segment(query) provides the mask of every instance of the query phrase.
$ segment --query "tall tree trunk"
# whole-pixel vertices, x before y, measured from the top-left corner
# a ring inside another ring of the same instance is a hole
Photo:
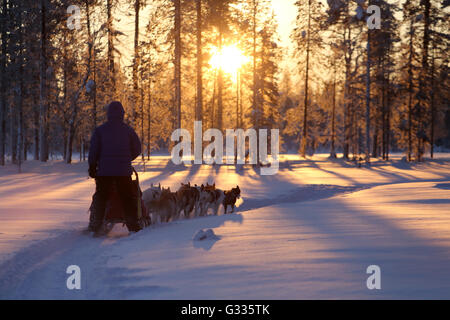
[[[108,47],[107,51],[109,78],[111,85],[111,90],[110,94],[112,94],[112,99],[115,99],[115,89],[116,85],[115,80],[115,74],[114,51],[114,37],[112,9],[114,0],[107,0],[107,23],[108,43]]]
[[[135,6],[134,4],[135,14],[135,18],[134,41],[134,49],[133,72],[133,109],[132,113],[133,117],[133,125],[135,129],[137,126],[137,108],[139,92],[139,81],[138,76],[140,60],[139,55],[139,24],[140,2],[142,0],[135,0]]]
[[[261,126],[261,118],[262,108],[260,98],[260,94],[262,79],[258,77],[257,72],[257,35],[256,31],[258,6],[259,5],[258,0],[253,0],[253,53],[253,100],[254,122],[254,126],[257,131],[257,135],[259,138],[259,129]],[[260,163],[259,152],[256,156],[258,166]],[[260,150],[260,141],[261,140],[257,139],[257,149]]]
[[[385,160],[389,160],[390,146],[390,127],[391,108],[390,104],[391,102],[390,81],[390,75],[388,71],[387,86],[387,90],[386,105],[387,109],[386,114],[386,142],[385,149],[386,147],[385,155],[386,153]]]
[[[424,26],[422,52],[422,66],[419,84],[421,95],[422,103],[419,109],[418,119],[420,124],[418,128],[421,132],[418,143],[417,160],[422,161],[425,145],[425,137],[424,139],[425,131],[425,118],[422,113],[423,109],[428,102],[428,93],[427,86],[429,70],[428,61],[429,53],[430,27],[431,0],[421,0],[421,4],[423,5],[424,9],[423,13],[424,19]]]
[[[78,114],[79,110],[78,101],[81,95],[82,91],[85,87],[91,73],[92,55],[93,43],[93,39],[92,35],[90,31],[90,17],[89,2],[86,0],[85,2],[87,15],[88,37],[88,59],[86,64],[87,66],[87,71],[78,88],[71,99],[70,106],[71,113],[69,123],[69,127],[67,147],[66,156],[66,163],[71,163],[72,159],[73,142],[76,135],[77,126],[78,122]]]
[[[75,125],[73,119],[71,119],[70,123],[69,121],[68,136],[67,141],[66,160],[65,158],[66,163],[70,164],[72,161],[73,143],[75,135]]]
[[[37,102],[34,108],[34,131],[33,129],[34,135],[34,160],[39,160],[40,153],[39,152],[40,141],[39,138],[39,114],[38,105]]]
[[[97,126],[97,75],[96,56],[95,44],[93,41],[93,79],[94,83],[93,94],[93,107],[92,111],[93,121],[93,128],[95,129]]]
[[[82,161],[86,161],[86,141],[84,137],[83,136],[81,140],[82,146]]]
[[[335,118],[336,110],[336,71],[337,65],[336,67],[336,62],[334,59],[334,64],[333,85],[332,106],[332,118],[331,143],[330,158],[336,158],[335,145],[335,139],[336,135],[335,130]]]
[[[242,101],[243,93],[243,87],[242,74],[243,73],[239,72],[239,111],[239,123],[238,128],[242,128],[243,126],[243,105]]]
[[[307,137],[308,128],[307,124],[308,118],[307,120],[308,110],[308,101],[309,97],[308,94],[309,84],[308,86],[309,78],[309,70],[310,48],[311,16],[311,0],[308,0],[308,24],[307,29],[306,52],[306,66],[304,84],[304,104],[303,125],[303,129],[301,143],[301,150],[300,152],[302,157],[305,158],[306,157]]]
[[[366,112],[365,116],[366,128],[365,154],[366,160],[365,158],[366,164],[370,164],[370,92],[371,80],[370,76],[371,64],[371,54],[370,31],[368,28],[367,35],[367,51],[366,74]]]
[[[63,55],[64,53],[63,59],[64,63],[63,64],[63,95],[62,99],[63,111],[63,158],[67,160],[68,132],[68,128],[67,111],[66,111],[68,90],[67,91],[68,83],[68,72],[67,68],[68,64],[68,60],[66,47],[67,47],[66,37],[64,37],[64,50]]]
[[[236,79],[236,121],[235,123],[236,129],[241,127],[239,125],[240,117],[240,77],[240,72],[241,71],[237,70]]]
[[[224,130],[223,129],[223,70],[221,66],[219,66],[218,73],[218,77],[217,84],[218,88],[217,95],[217,129],[220,131]],[[221,26],[220,28],[219,26],[219,52],[222,52],[223,43]]]
[[[147,159],[150,160],[151,146],[151,101],[152,97],[151,86],[152,82],[151,75],[149,75],[148,84],[148,102],[147,113],[148,117],[147,136]]]
[[[46,72],[47,68],[46,45],[47,36],[46,15],[46,0],[41,0],[40,4],[41,18],[41,28],[40,51],[40,118],[39,126],[40,134],[39,132],[40,149],[40,157],[39,157],[42,162],[46,162],[48,159],[48,125],[47,121],[48,117],[47,85]]]
[[[387,126],[386,121],[387,116],[386,113],[386,100],[387,100],[386,96],[387,94],[386,79],[385,72],[386,74],[385,63],[385,59],[380,57],[379,59],[378,68],[381,68],[382,79],[381,86],[382,87],[377,90],[381,90],[381,107],[380,105],[381,113],[381,137],[382,159],[386,161],[386,136],[387,138],[386,130]]]
[[[19,58],[18,56],[19,68],[18,106],[18,141],[17,146],[18,160],[19,172],[21,172],[21,168],[23,160],[23,145],[24,135],[23,128],[24,124],[23,113],[24,77],[24,73],[23,66],[24,62],[23,49],[24,45],[23,38],[23,31],[22,27],[18,32]],[[19,20],[19,24],[21,27],[23,21],[22,17],[23,11],[20,11],[18,19]]]
[[[382,90],[383,92],[382,97],[383,95],[382,114],[382,156],[383,160],[386,160],[387,152],[387,127],[388,129],[387,120],[388,120],[387,109],[388,109],[386,101],[387,101],[387,89],[384,84]],[[384,83],[384,79],[383,82]]]
[[[412,107],[413,85],[412,63],[413,55],[413,21],[411,17],[409,33],[409,47],[408,70],[408,125],[408,155],[407,157],[409,162],[411,161],[412,151],[412,125],[413,127],[412,118]]]
[[[79,160],[81,163],[82,159],[83,147],[83,142],[81,137],[80,135],[79,142]]]
[[[375,109],[376,113],[374,117],[374,122],[372,147],[372,156],[373,158],[377,158],[379,155],[379,141],[380,139],[379,134],[380,132],[378,114],[379,112],[376,110]],[[369,155],[370,157],[370,153],[369,151]]]
[[[0,165],[5,165],[6,139],[6,74],[6,58],[7,29],[6,25],[8,20],[6,19],[8,7],[8,0],[3,0],[2,5],[2,15],[0,18],[1,25],[0,23],[1,40],[2,44],[1,48],[0,65],[0,127],[1,125],[0,134]]]
[[[254,125],[256,129],[258,129],[259,123],[259,114],[258,93],[257,72],[256,67],[257,69],[256,54],[256,21],[257,7],[258,5],[257,0],[253,0],[253,19],[252,23],[253,31],[252,29],[253,37],[252,49],[253,61],[253,67],[252,71],[253,75],[252,99],[254,115]]]
[[[198,122],[203,120],[203,92],[202,69],[203,64],[202,53],[202,5],[201,0],[196,0],[196,7],[197,19],[196,23],[197,33],[197,100],[195,114],[195,118]]]
[[[68,141],[68,125],[65,120],[63,128],[63,158],[66,159],[67,159]]]
[[[175,95],[175,102],[176,124],[176,128],[181,128],[181,49],[182,51],[181,44],[181,0],[174,0],[175,10],[174,32],[175,36],[174,69]]]
[[[10,104],[9,109],[10,126],[9,127],[10,135],[9,133],[10,143],[11,159],[12,163],[16,164],[17,162],[17,119],[17,114],[14,107],[14,102]],[[17,104],[17,97],[16,95],[15,103]]]
[[[433,47],[432,57],[431,74],[431,91],[430,104],[431,122],[430,131],[431,129],[430,136],[430,156],[432,160],[434,156],[434,147],[435,125],[435,96],[436,92],[435,75],[435,58],[434,45]]]
[[[211,127],[209,128],[215,128],[215,116],[216,110],[215,106],[217,87],[217,70],[216,70],[213,77],[214,81],[213,88],[213,93],[211,101]]]
[[[344,137],[343,154],[343,158],[347,160],[349,159],[351,130],[351,123],[352,119],[351,104],[349,101],[350,97],[350,72],[352,56],[350,48],[351,34],[351,28],[349,25],[345,31],[344,29],[344,43],[347,43],[347,49],[345,53],[345,73],[344,96]],[[348,30],[348,36],[346,35]]]
[[[23,128],[23,133],[24,131],[22,144],[23,146],[23,160],[24,162],[28,160],[28,154],[29,144],[28,140],[29,132],[27,124],[24,121]]]
[[[142,149],[141,155],[142,161],[145,161],[145,155],[144,148],[145,144],[144,125],[144,91],[142,87],[140,89],[140,106],[141,132],[141,151]]]
[[[97,113],[96,82],[96,59],[95,44],[95,40],[91,32],[91,27],[90,23],[91,19],[90,14],[89,1],[87,0],[85,1],[86,7],[87,27],[90,45],[92,49],[92,53],[90,51],[89,54],[90,55],[92,54],[93,74],[94,87],[90,89],[94,91],[91,92],[93,100],[92,116],[93,124],[93,129],[95,129],[97,125]],[[82,137],[80,137],[80,143],[83,141]],[[81,155],[81,148],[80,150],[80,157]],[[89,69],[91,68],[89,65]],[[91,59],[88,60],[91,61]],[[80,160],[81,162],[81,157]]]

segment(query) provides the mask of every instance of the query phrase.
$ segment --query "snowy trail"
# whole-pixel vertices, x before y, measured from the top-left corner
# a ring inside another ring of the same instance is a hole
[[[109,299],[214,299],[381,298],[450,298],[450,162],[445,159],[422,165],[407,167],[398,161],[385,165],[376,162],[371,168],[358,169],[348,165],[319,158],[309,162],[285,159],[277,176],[254,177],[251,168],[241,171],[231,167],[197,167],[177,168],[161,158],[155,160],[140,177],[143,189],[151,183],[161,182],[173,188],[188,180],[194,183],[214,182],[226,188],[239,184],[244,191],[244,201],[237,214],[204,217],[151,227],[135,235],[123,237],[127,232],[118,225],[107,239],[93,239],[80,234],[89,216],[85,214],[93,188],[92,181],[85,178],[84,164],[76,164],[68,170],[61,165],[29,167],[27,173],[13,176],[11,172],[1,172],[0,181],[0,247],[0,298]],[[373,263],[382,268],[382,291],[367,291],[365,269]],[[73,264],[79,265],[82,273],[82,290],[72,291],[66,289],[66,268]],[[212,228],[220,240],[193,241],[192,237],[199,229]],[[19,204],[26,209],[20,216],[10,212]],[[38,187],[43,200],[35,194]]]

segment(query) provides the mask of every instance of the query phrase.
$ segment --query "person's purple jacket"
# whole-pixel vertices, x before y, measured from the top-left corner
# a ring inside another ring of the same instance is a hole
[[[95,129],[91,139],[89,153],[89,167],[97,167],[96,176],[129,176],[133,173],[131,163],[141,152],[141,144],[139,138],[133,129],[123,122],[124,118],[124,109],[121,103],[114,101],[108,105],[107,115],[108,121]]]

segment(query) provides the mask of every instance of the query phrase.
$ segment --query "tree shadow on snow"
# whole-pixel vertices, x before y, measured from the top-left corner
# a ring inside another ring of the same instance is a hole
[[[445,190],[450,190],[450,183],[440,183],[438,184],[437,184],[433,187]]]

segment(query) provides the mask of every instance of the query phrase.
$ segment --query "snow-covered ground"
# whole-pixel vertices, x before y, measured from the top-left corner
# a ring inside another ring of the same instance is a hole
[[[389,162],[375,161],[370,168],[358,168],[341,160],[329,161],[325,155],[318,155],[305,161],[293,155],[282,156],[279,174],[272,176],[260,176],[250,167],[238,170],[233,166],[175,166],[164,156],[155,157],[144,165],[136,163],[143,189],[157,182],[176,189],[181,182],[201,183],[214,182],[220,187],[227,189],[239,184],[243,194],[243,202],[234,214],[204,217],[154,226],[128,237],[126,229],[118,224],[107,238],[95,239],[82,234],[88,220],[87,212],[95,182],[87,177],[86,163],[65,164],[57,160],[44,164],[30,160],[23,167],[23,173],[17,174],[17,167],[11,165],[0,169],[0,298],[75,299],[272,299],[409,298],[450,298],[450,154],[439,154],[438,159],[420,164],[408,164],[401,161],[401,154]],[[81,269],[81,290],[68,290],[66,286],[66,267],[77,264]],[[381,290],[367,290],[368,265],[378,265],[381,269]],[[216,237],[200,241],[192,240],[201,229],[212,229]]]

